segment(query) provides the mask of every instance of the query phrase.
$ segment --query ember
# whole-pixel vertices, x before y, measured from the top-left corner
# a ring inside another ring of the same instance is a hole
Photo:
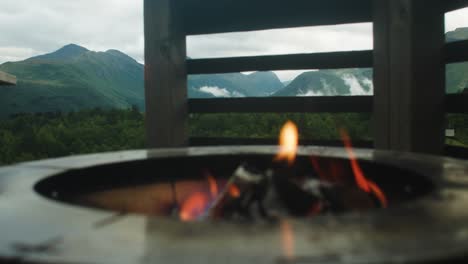
[[[187,199],[182,205],[180,209],[180,213],[179,216],[181,220],[186,221],[192,221],[198,219],[205,212],[208,205],[210,201],[210,198],[204,193],[200,192],[196,192]]]
[[[206,212],[210,205],[213,201],[218,195],[218,184],[215,179],[210,173],[206,171],[205,173],[208,184],[209,189],[209,193],[198,191],[189,196],[182,204],[180,207],[180,211],[179,216],[181,220],[186,221],[193,221],[201,218]]]
[[[95,215],[85,220],[84,226],[94,223],[91,233],[109,234],[106,240],[112,241],[114,233],[126,238],[135,232],[142,232],[135,243],[124,243],[126,248],[149,236],[148,252],[161,254],[161,264],[169,257],[176,263],[185,263],[202,254],[207,257],[202,262],[217,262],[247,256],[241,263],[333,263],[351,259],[355,262],[374,262],[376,256],[382,259],[400,261],[400,256],[413,252],[413,242],[423,243],[424,248],[417,252],[417,257],[446,248],[450,253],[463,242],[463,227],[457,224],[466,222],[460,215],[467,196],[458,194],[464,181],[458,181],[456,186],[435,184],[450,182],[466,169],[454,161],[444,163],[447,159],[431,160],[424,156],[412,155],[407,159],[395,154],[368,150],[358,151],[334,148],[300,147],[294,161],[290,166],[286,160],[275,160],[277,148],[269,146],[230,147],[171,150],[155,150],[151,152],[152,158],[137,160],[132,156],[126,162],[75,169],[45,178],[41,171],[30,184],[42,195],[57,201],[108,210]],[[357,164],[370,190],[366,193],[357,183],[350,157],[359,158]],[[364,210],[371,210],[384,206],[382,200],[393,207],[391,211],[366,214]],[[450,198],[439,191],[439,187],[454,193]],[[85,215],[82,208],[77,208],[73,218]],[[335,215],[356,211],[360,213],[342,217]],[[445,163],[440,173],[433,168]],[[55,210],[65,207],[61,204],[50,207]],[[38,199],[36,204],[45,205],[44,199]],[[184,221],[199,221],[202,223],[188,224]],[[63,224],[64,235],[69,226]],[[35,195],[28,198],[28,202],[34,200]],[[19,179],[13,173],[10,179]],[[16,191],[22,195],[23,187]],[[225,222],[213,224],[212,220]],[[69,213],[72,209],[66,208],[65,213]],[[40,220],[50,219],[45,215]],[[73,238],[68,243],[75,244]],[[173,221],[175,217],[181,221]]]
[[[320,162],[318,158],[312,157],[310,167],[305,169],[295,164],[298,135],[297,127],[292,122],[288,121],[281,130],[279,151],[271,165],[265,169],[260,169],[250,164],[244,163],[235,170],[221,191],[218,190],[218,183],[210,173],[204,173],[208,183],[209,192],[195,192],[181,205],[180,220],[189,221],[206,218],[232,220],[278,220],[290,217],[312,217],[319,214],[330,212],[337,213],[352,210],[362,210],[380,206],[384,208],[388,206],[388,202],[384,193],[376,183],[366,178],[354,154],[350,138],[345,130],[340,130],[346,151],[348,155],[352,173],[352,178],[346,169],[342,167],[342,163],[330,162],[326,163]]]

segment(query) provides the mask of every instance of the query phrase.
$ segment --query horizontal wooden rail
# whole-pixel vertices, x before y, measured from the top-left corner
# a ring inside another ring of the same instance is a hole
[[[445,57],[446,63],[449,63],[464,62],[468,61],[468,40],[461,40],[463,41],[458,41],[447,43],[445,46]]]
[[[189,113],[289,113],[355,113],[372,112],[373,106],[373,96],[318,96],[316,97],[260,97],[238,98],[195,99],[188,99]],[[446,113],[468,113],[468,94],[451,94],[446,96]]]
[[[372,67],[373,55],[371,50],[365,50],[363,51],[329,52],[325,53],[298,54],[243,57],[223,58],[197,59],[191,59],[187,60],[187,68],[188,74],[209,74],[234,72],[257,71],[282,70],[317,69],[363,68],[368,68]]]
[[[447,156],[462,159],[468,159],[468,148],[463,147],[446,145],[444,149],[444,155]]]
[[[468,113],[468,94],[451,94],[446,96],[446,112],[451,113]]]
[[[468,7],[468,0],[441,0],[445,2],[445,12],[448,12],[463,8]]]
[[[189,139],[191,146],[204,146],[209,145],[213,146],[222,145],[278,145],[278,139],[274,138],[230,138],[198,137],[193,137]],[[306,145],[329,146],[336,146],[338,147],[343,146],[343,142],[340,140],[319,140],[307,139],[303,139],[299,141],[299,145]],[[371,141],[353,140],[353,146],[357,147],[366,148],[373,148],[373,142]]]
[[[295,112],[307,112],[322,113],[327,112],[331,113],[350,112],[372,112],[372,96],[321,96],[317,97],[269,97],[229,98],[205,99],[189,99],[188,104],[190,113],[272,113]]]
[[[271,29],[307,26],[331,25],[353,23],[372,22],[372,0],[329,0],[325,1],[309,0],[294,0],[286,2],[282,0],[206,0],[202,1],[198,0],[180,0],[175,2],[182,13],[184,20],[184,28],[187,35],[207,34]]]

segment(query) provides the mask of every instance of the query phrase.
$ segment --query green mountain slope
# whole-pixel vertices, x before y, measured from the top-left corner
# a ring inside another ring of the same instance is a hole
[[[468,88],[468,62],[463,62],[461,63],[456,63],[450,64],[446,66],[446,83],[447,93],[458,93],[463,92],[464,89]],[[446,37],[446,42],[451,42],[464,40],[468,40],[468,28],[457,28],[455,31],[447,32]]]
[[[346,70],[325,70],[309,72],[305,72],[297,77],[284,88],[273,94],[276,96],[304,96],[333,95],[350,95],[369,94],[372,89],[372,69],[348,69]],[[466,88],[468,91],[468,62],[450,64],[446,66],[446,93],[458,93],[463,92]],[[451,42],[463,40],[468,40],[468,28],[459,28],[446,34],[446,41]]]
[[[463,40],[468,40],[468,28],[458,28],[453,31],[447,32],[446,35],[446,42],[451,42]]]
[[[189,97],[193,98],[208,97],[234,97],[257,96],[268,96],[284,87],[284,86],[278,78],[273,72],[257,72],[247,75],[240,73],[214,74],[191,75],[188,79],[188,89]]]
[[[54,52],[34,57],[18,62],[8,62],[0,65],[0,70],[15,75],[18,79],[17,86],[0,89],[0,117],[4,117],[21,112],[44,112],[67,111],[99,107],[104,108],[130,108],[133,104],[144,110],[144,66],[122,52],[115,50],[109,50],[105,52],[95,52],[74,44],[69,44]],[[284,86],[273,72],[261,72],[247,75],[240,73],[189,76],[188,83],[188,95],[192,98],[231,97],[250,96],[267,96]]]
[[[0,70],[16,75],[18,79],[18,86],[2,89],[0,99],[0,116],[4,117],[14,113],[23,112],[37,112],[66,111],[97,107],[108,108],[127,108],[135,104],[142,108],[144,103],[143,96],[143,66],[125,54],[112,50],[104,52],[94,52],[75,45],[68,45],[53,53],[35,57],[19,62],[8,62],[0,65]]]
[[[17,86],[11,87],[3,87],[0,91],[0,118],[22,112],[44,112],[67,111],[99,107],[104,108],[128,108],[134,105],[144,109],[144,66],[122,52],[115,50],[109,50],[105,52],[95,52],[74,44],[70,44],[54,52],[34,57],[18,62],[8,62],[0,65],[0,70],[17,76],[18,80]],[[237,97],[248,96],[296,96],[331,95],[352,95],[371,94],[373,89],[372,84],[372,69],[347,69],[345,70],[325,70],[305,72],[297,77],[285,86],[273,72],[258,72],[247,75],[239,73],[204,75],[191,75],[188,79],[188,94],[190,98]],[[446,85],[448,93],[459,93],[468,87],[468,62],[446,65],[447,72]],[[446,34],[447,41],[456,41],[468,39],[468,28],[460,28]]]
[[[345,69],[343,70],[325,70],[304,72],[298,76],[284,88],[273,94],[275,96],[322,96],[345,95],[362,95],[371,94],[373,90],[372,81],[372,69]]]

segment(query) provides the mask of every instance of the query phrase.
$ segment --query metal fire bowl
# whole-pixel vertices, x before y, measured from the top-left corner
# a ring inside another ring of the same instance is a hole
[[[282,252],[280,223],[255,223],[249,224],[218,222],[183,223],[170,218],[162,218],[133,214],[126,214],[72,205],[46,198],[34,190],[35,185],[40,181],[51,176],[85,168],[99,168],[104,165],[125,163],[129,164],[165,158],[187,158],[222,155],[272,155],[277,152],[277,147],[241,147],[191,148],[131,151],[79,156],[26,163],[0,168],[0,262],[53,263],[260,263],[444,263],[456,261],[466,264],[468,249],[468,163],[450,158],[358,149],[355,155],[362,161],[393,166],[423,175],[436,183],[438,188],[427,196],[384,210],[377,209],[361,213],[349,213],[341,215],[324,215],[309,219],[292,219],[288,221],[294,233],[294,258],[286,258]],[[313,155],[325,157],[347,158],[344,149],[320,147],[301,147],[299,155]]]

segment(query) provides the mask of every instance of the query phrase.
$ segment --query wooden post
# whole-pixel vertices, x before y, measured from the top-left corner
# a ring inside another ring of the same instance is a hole
[[[442,154],[444,143],[444,122],[445,68],[443,60],[444,30],[444,22],[443,1],[439,0],[373,0],[374,40],[374,102],[375,148],[437,154]]]
[[[188,142],[187,119],[188,121],[187,104],[186,44],[186,36],[183,29],[181,12],[177,10],[174,0],[144,0],[145,58],[145,87],[147,144],[149,148],[186,146]]]

